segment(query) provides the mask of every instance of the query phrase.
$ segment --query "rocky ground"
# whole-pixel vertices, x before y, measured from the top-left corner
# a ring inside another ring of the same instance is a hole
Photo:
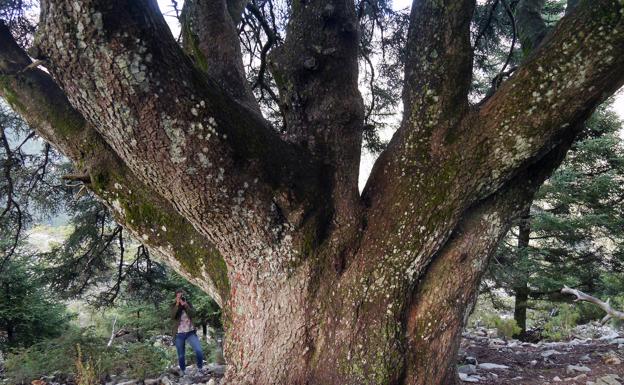
[[[198,370],[194,365],[187,367],[185,375],[181,376],[179,372],[176,368],[172,368],[166,372],[157,377],[143,380],[129,379],[122,376],[112,376],[105,385],[220,385],[223,376],[225,371],[225,365],[211,364],[207,364],[203,371]],[[73,381],[68,382],[59,380],[56,376],[48,376],[31,382],[31,385],[73,385]],[[63,377],[61,374],[59,377]]]
[[[460,354],[459,372],[461,380],[466,384],[471,383],[488,385],[499,384],[530,385],[564,384],[587,385],[624,385],[624,334],[619,334],[612,329],[594,326],[577,329],[573,339],[565,342],[550,342],[528,343],[515,340],[505,340],[491,336],[494,331],[483,329],[475,330],[465,333]]]
[[[496,337],[496,330],[480,328],[467,331],[464,335],[458,359],[458,367],[461,381],[466,384],[499,385],[509,384],[514,385],[624,385],[624,332],[618,332],[610,328],[597,325],[586,325],[575,328],[573,339],[563,342],[547,342],[529,343],[511,339],[507,340]],[[225,369],[225,365],[208,364],[206,370],[201,372],[192,366],[188,368],[186,376],[180,376],[175,367],[157,377],[142,381],[118,377],[111,377],[105,385],[220,385]],[[64,385],[53,377],[47,377],[40,380],[33,381],[31,385]]]

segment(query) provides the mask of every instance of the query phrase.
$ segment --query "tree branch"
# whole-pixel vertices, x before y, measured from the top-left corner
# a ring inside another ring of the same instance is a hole
[[[403,98],[405,110],[401,126],[375,164],[363,193],[364,204],[369,205],[367,234],[361,246],[379,250],[380,258],[373,270],[386,270],[388,274],[410,271],[409,275],[416,279],[436,251],[445,241],[468,205],[464,204],[466,183],[458,181],[458,173],[465,167],[452,164],[462,158],[466,148],[447,150],[447,143],[459,135],[461,120],[469,113],[467,96],[471,80],[472,58],[469,27],[475,1],[470,0],[414,1],[411,13]],[[388,228],[396,229],[396,237],[380,237],[376,234],[385,234]]]
[[[89,184],[90,188],[103,199],[119,220],[139,239],[150,246],[176,270],[209,293],[221,304],[228,298],[229,288],[226,270],[222,258],[210,243],[168,203],[162,199],[157,193],[137,179],[96,132],[69,103],[67,99],[48,74],[38,69],[32,69],[24,73],[12,74],[15,69],[24,68],[30,61],[27,55],[18,47],[6,26],[0,23],[0,93],[36,132],[71,159],[82,174],[73,178]],[[198,264],[188,263],[195,258],[203,262]],[[168,232],[161,231],[164,226]],[[160,229],[156,234],[154,229]]]
[[[235,2],[229,1],[227,5],[225,0],[188,0],[184,2],[181,21],[183,32],[183,44],[185,51],[192,55],[197,65],[215,80],[235,98],[260,114],[260,108],[246,80],[236,23],[228,10],[230,5],[235,8],[241,5],[241,1]]]
[[[535,50],[548,32],[548,29],[541,15],[541,11],[546,0],[520,0],[516,8],[515,14],[517,21],[518,32],[521,44],[525,53],[528,53]]]
[[[315,158],[324,164],[326,177],[323,182],[331,195],[329,211],[334,213],[332,221],[336,226],[356,228],[359,221],[359,204],[358,181],[364,111],[362,98],[358,88],[358,25],[353,2],[348,0],[322,0],[299,5],[293,4],[284,44],[274,49],[270,56],[270,69],[279,89],[285,118],[285,139],[309,148]]]
[[[93,125],[134,174],[164,197],[211,242],[230,265],[240,265],[239,269],[268,270],[283,270],[297,258],[298,242],[292,235],[292,229],[316,201],[316,169],[302,150],[282,141],[261,117],[233,100],[216,82],[193,66],[174,41],[154,0],[85,1],[77,8],[68,0],[47,1],[42,9],[41,29],[35,43],[50,64],[49,68],[66,92],[71,102]]]
[[[237,25],[240,21],[244,10],[247,5],[251,0],[227,0],[227,6],[229,13],[234,25]]]
[[[536,159],[555,145],[570,127],[585,120],[598,104],[624,84],[624,74],[621,70],[624,65],[624,23],[622,15],[622,4],[615,0],[603,0],[592,2],[584,2],[573,12],[560,21],[553,32],[530,57],[480,110],[478,123],[471,126],[463,135],[470,142],[459,141],[458,148],[471,148],[475,157],[464,165],[473,170],[482,170],[482,174],[489,174],[489,182],[478,186],[479,194],[490,191],[511,175],[522,164]]]
[[[454,337],[451,333],[461,333],[475,304],[480,280],[488,265],[490,256],[515,219],[520,217],[529,208],[535,193],[550,174],[554,171],[564,158],[580,126],[575,130],[571,130],[565,140],[548,154],[541,161],[520,173],[500,191],[469,209],[454,231],[453,235],[434,258],[422,280],[412,294],[406,318],[408,343],[407,370],[428,377],[434,375],[433,371],[446,371],[450,384],[455,375],[455,366],[441,367],[436,363],[441,362],[439,356],[428,356],[429,362],[417,359],[432,341],[453,341],[458,344],[460,339]],[[456,354],[458,347],[449,342],[445,354]],[[458,328],[437,326],[441,325],[458,324],[463,326]],[[439,320],[437,325],[428,324],[432,319]],[[452,306],[439,306],[440,303],[452,304]],[[462,271],[461,275],[452,273]]]
[[[604,302],[597,298],[584,293],[578,290],[570,288],[566,286],[561,290],[561,293],[566,294],[574,295],[576,297],[575,302],[582,301],[593,303],[607,313],[607,316],[619,319],[624,321],[624,312],[613,309],[610,305],[608,301]]]
[[[472,69],[472,50],[470,44],[470,23],[475,5],[474,0],[452,0],[436,1],[428,0],[426,1],[413,1],[407,45],[407,54],[404,91],[403,91],[405,130],[419,132],[413,139],[408,141],[413,144],[431,134],[431,129],[439,125],[453,125],[464,115],[467,104],[467,96],[470,85]]]

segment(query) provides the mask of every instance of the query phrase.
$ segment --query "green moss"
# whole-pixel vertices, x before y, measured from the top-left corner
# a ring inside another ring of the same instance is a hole
[[[197,278],[201,278],[202,269],[208,273],[222,297],[225,301],[229,293],[229,282],[227,272],[227,266],[223,258],[214,247],[210,244],[181,216],[153,203],[155,199],[137,188],[131,192],[125,187],[117,188],[128,184],[123,176],[105,172],[101,172],[91,176],[93,190],[100,195],[114,194],[114,199],[109,199],[117,202],[124,211],[126,224],[149,236],[150,243],[175,249],[173,255],[186,272]]]
[[[65,137],[70,137],[83,132],[85,128],[86,123],[82,116],[75,111],[67,108],[49,104],[42,103],[41,105],[44,109],[50,123],[59,133]]]
[[[3,95],[5,99],[13,109],[20,111],[24,111],[26,110],[25,106],[21,103],[19,98],[13,89],[12,82],[10,77],[6,75],[0,75],[0,86],[2,90]]]
[[[186,20],[183,27],[185,47],[188,53],[192,55],[198,67],[204,71],[208,71],[208,64],[207,60],[205,56],[202,52],[199,46],[199,40],[197,36],[191,31],[190,24],[190,20]]]

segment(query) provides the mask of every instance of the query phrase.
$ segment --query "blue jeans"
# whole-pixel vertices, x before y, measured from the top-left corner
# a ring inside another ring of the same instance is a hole
[[[197,362],[197,367],[201,369],[203,366],[203,359],[204,361],[203,353],[198,336],[197,337],[196,331],[192,331],[185,333],[177,333],[175,338],[175,342],[177,353],[180,370],[184,371],[186,367],[185,358],[185,343],[187,340],[190,344],[196,356]]]

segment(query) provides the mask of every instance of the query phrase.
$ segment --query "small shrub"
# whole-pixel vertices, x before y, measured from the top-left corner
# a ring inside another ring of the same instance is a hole
[[[570,338],[572,335],[572,330],[577,324],[581,314],[574,308],[576,307],[566,304],[557,306],[556,314],[548,319],[544,326],[544,330],[543,335],[548,339],[554,341],[558,341]]]
[[[157,347],[149,343],[131,343],[110,348],[106,348],[106,338],[95,336],[91,328],[85,331],[73,330],[58,338],[40,342],[26,349],[15,349],[9,353],[5,362],[5,374],[10,384],[28,384],[33,380],[55,372],[62,373],[73,379],[77,385],[92,385],[100,383],[107,375],[114,374],[118,375],[125,374],[133,378],[143,379],[158,375],[167,368],[169,361],[169,355],[175,355],[175,348],[169,347]]]
[[[493,315],[488,317],[484,321],[486,326],[497,330],[497,334],[499,338],[509,339],[513,336],[521,332],[521,329],[513,318],[503,318],[497,315]]]
[[[151,377],[158,376],[167,366],[168,361],[166,352],[162,348],[156,347],[148,343],[135,343],[130,346],[127,353],[121,363],[126,365],[128,370],[127,372],[130,377],[143,380]]]
[[[8,352],[5,364],[5,374],[11,383],[19,384],[26,383],[54,372],[66,373],[73,376],[76,369],[74,360],[76,356],[76,345],[80,345],[82,357],[91,357],[91,352],[100,349],[105,345],[104,341],[94,336],[90,330],[70,329],[58,338],[41,341],[27,348],[14,349]]]

